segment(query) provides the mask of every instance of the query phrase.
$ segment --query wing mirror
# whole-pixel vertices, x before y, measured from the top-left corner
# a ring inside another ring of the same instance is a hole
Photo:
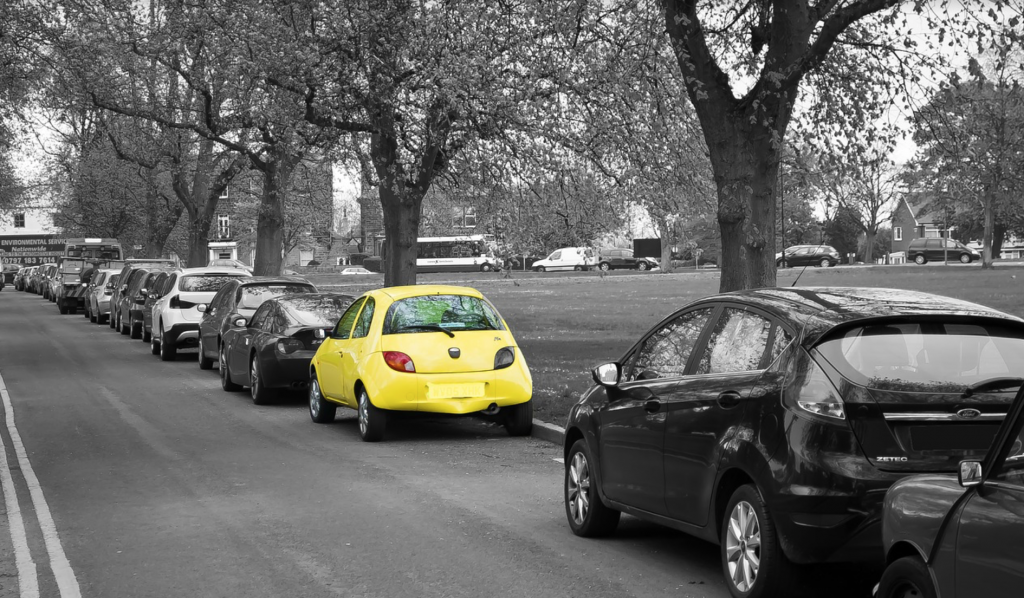
[[[958,476],[958,481],[961,486],[965,488],[969,488],[980,485],[983,480],[982,462],[978,461],[972,461],[966,460],[959,463]]]
[[[208,305],[204,303],[196,306],[196,310],[201,313],[206,313],[208,309]]]
[[[237,327],[245,327],[247,323],[246,319],[243,317],[238,317],[232,321],[232,324]]]
[[[620,372],[619,365],[615,363],[607,363],[595,367],[592,371],[593,378],[598,384],[607,387],[613,387],[618,385],[620,377]]]
[[[125,284],[120,287],[120,292],[123,293],[127,291],[128,286],[129,285]]]

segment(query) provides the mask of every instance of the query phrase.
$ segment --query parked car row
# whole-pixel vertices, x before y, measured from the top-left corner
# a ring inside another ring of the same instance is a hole
[[[924,293],[883,289],[797,287],[752,290],[711,296],[681,307],[638,338],[619,360],[593,368],[594,384],[571,409],[565,426],[563,496],[568,527],[579,537],[600,537],[613,533],[623,513],[677,529],[717,544],[726,585],[735,598],[792,596],[804,580],[799,564],[885,562],[877,593],[886,598],[913,596],[1016,596],[1024,576],[1024,376],[1024,320],[983,306]],[[122,333],[149,341],[153,353],[170,362],[182,348],[198,348],[200,370],[217,366],[225,392],[248,387],[254,404],[268,403],[280,389],[305,389],[312,422],[333,422],[339,405],[356,410],[361,440],[381,441],[389,420],[397,411],[494,417],[513,435],[529,434],[533,424],[532,380],[523,353],[496,308],[478,291],[464,287],[426,285],[375,289],[358,296],[322,292],[301,277],[256,277],[234,268],[177,269],[157,263],[101,272],[91,282],[107,300]],[[93,315],[103,320],[99,297]]]
[[[545,258],[532,262],[531,269],[536,272],[559,271],[573,270],[580,271],[598,269],[604,271],[616,269],[633,269],[643,271],[652,270],[660,266],[655,259],[647,257],[634,257],[633,249],[619,248],[604,248],[596,251],[589,247],[565,247],[554,251]]]

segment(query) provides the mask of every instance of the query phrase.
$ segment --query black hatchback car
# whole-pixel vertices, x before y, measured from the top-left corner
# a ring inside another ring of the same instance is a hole
[[[612,532],[621,511],[664,524],[719,544],[726,581],[735,597],[788,596],[787,584],[800,583],[788,564],[881,560],[881,504],[887,489],[900,478],[913,473],[954,472],[960,460],[984,455],[1012,398],[1006,378],[1024,376],[1024,321],[983,306],[923,293],[883,289],[827,288],[777,288],[722,294],[686,306],[655,326],[618,361],[594,369],[596,384],[570,411],[565,434],[565,505],[570,527],[579,536],[596,536]]]

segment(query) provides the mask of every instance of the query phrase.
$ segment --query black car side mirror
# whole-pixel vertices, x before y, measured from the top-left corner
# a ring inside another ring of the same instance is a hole
[[[241,316],[237,316],[231,320],[233,326],[240,327],[245,327],[247,323],[247,319]]]
[[[620,377],[620,369],[618,364],[614,363],[607,363],[595,367],[592,371],[593,378],[598,384],[607,387],[613,387],[618,385]]]

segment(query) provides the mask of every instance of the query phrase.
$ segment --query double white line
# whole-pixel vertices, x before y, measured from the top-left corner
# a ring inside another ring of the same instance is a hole
[[[38,480],[29,461],[23,444],[15,425],[13,406],[2,375],[0,375],[0,395],[2,399],[7,430],[21,471],[30,494],[32,504],[41,530],[51,569],[62,598],[82,598],[79,585],[61,544],[55,525]],[[0,464],[0,484],[4,497],[18,576],[20,598],[39,598],[39,585],[36,566],[28,546],[23,514],[18,500],[2,434],[0,434],[0,450],[3,454]]]

